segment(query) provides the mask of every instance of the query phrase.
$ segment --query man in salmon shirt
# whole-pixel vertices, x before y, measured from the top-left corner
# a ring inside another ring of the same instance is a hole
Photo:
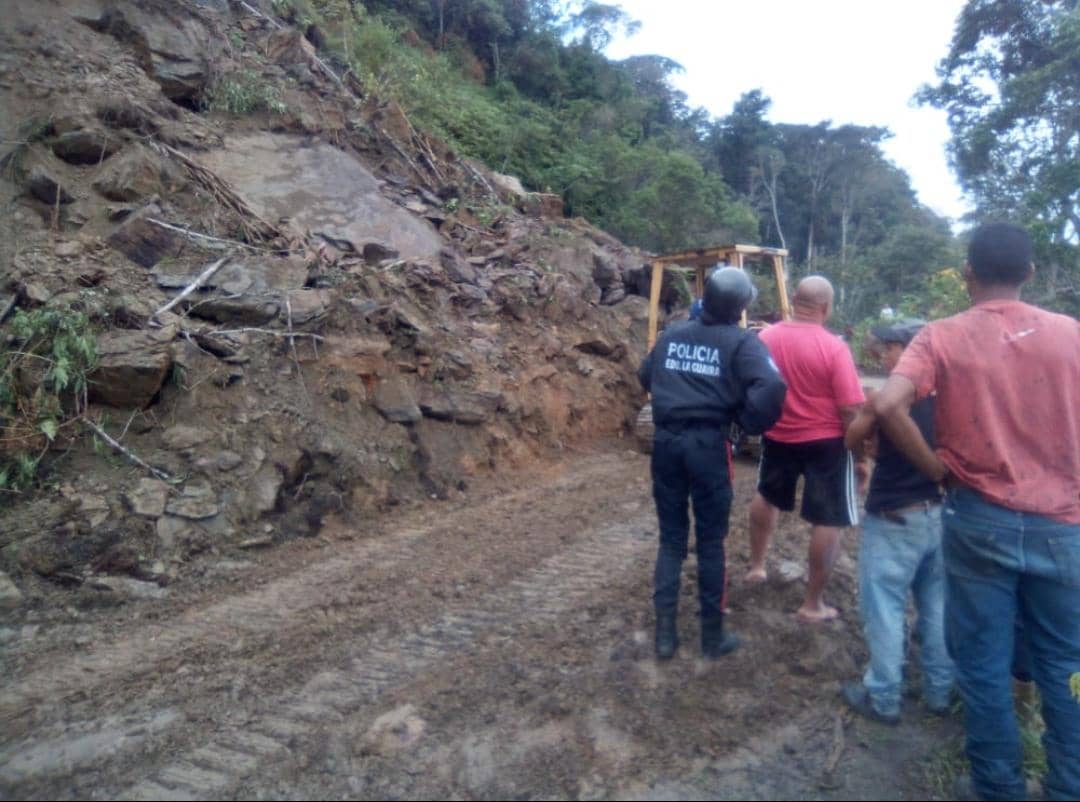
[[[865,399],[851,354],[843,340],[823,327],[833,308],[833,288],[826,278],[811,275],[800,282],[793,298],[794,319],[771,326],[760,334],[788,387],[781,418],[763,439],[758,488],[750,509],[751,564],[745,581],[754,583],[766,580],[766,555],[781,510],[793,511],[797,483],[801,474],[805,480],[800,515],[812,525],[806,597],[796,615],[800,621],[811,623],[837,618],[838,610],[824,603],[824,591],[838,552],[841,529],[858,523],[853,458],[844,445],[845,428],[854,419]]]
[[[912,341],[874,402],[874,410],[890,439],[920,471],[949,488],[943,512],[943,550],[946,572],[945,636],[965,709],[967,753],[974,792],[982,799],[1024,799],[1026,792],[1019,735],[1013,704],[1011,671],[1016,633],[1021,631],[1034,679],[1041,693],[1046,731],[1043,737],[1048,766],[1044,787],[1048,799],[1080,799],[1080,638],[1080,321],[1020,302],[1020,287],[1033,275],[1032,244],[1026,230],[996,222],[976,229],[970,242],[965,276],[973,306],[964,313],[927,325]],[[929,447],[909,414],[913,402],[935,393],[936,452]]]

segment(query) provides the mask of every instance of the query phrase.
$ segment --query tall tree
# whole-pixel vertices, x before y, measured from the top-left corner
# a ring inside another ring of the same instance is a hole
[[[919,100],[947,111],[953,136],[950,145],[952,162],[961,184],[976,201],[976,219],[1011,218],[1034,230],[1042,272],[1037,277],[1048,303],[1071,295],[1074,312],[1080,305],[1080,80],[1080,11],[1077,0],[969,0],[959,18],[949,52],[937,68],[940,83],[920,89]]]

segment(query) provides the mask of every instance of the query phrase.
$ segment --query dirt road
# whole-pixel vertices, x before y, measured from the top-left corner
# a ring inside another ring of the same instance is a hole
[[[276,551],[205,560],[156,597],[109,606],[109,591],[82,590],[65,610],[5,622],[0,667],[0,794],[6,798],[61,799],[377,798],[910,799],[934,797],[928,765],[955,735],[959,723],[934,719],[909,698],[901,728],[848,719],[835,699],[839,682],[856,676],[864,657],[854,603],[853,536],[839,566],[830,599],[844,609],[842,620],[817,628],[801,627],[791,617],[801,598],[806,533],[786,517],[773,554],[774,580],[756,589],[739,584],[746,561],[745,510],[753,488],[754,466],[737,465],[737,497],[730,543],[732,627],[747,641],[743,649],[716,664],[698,658],[692,557],[684,589],[680,653],[664,666],[652,659],[649,591],[656,533],[645,458],[617,444],[548,467],[477,484],[459,498],[402,511],[368,525],[332,523],[315,539],[292,542]]]

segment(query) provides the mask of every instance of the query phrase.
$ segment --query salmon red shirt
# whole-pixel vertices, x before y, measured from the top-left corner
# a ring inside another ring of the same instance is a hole
[[[990,502],[1015,511],[1029,512],[1069,523],[1080,523],[1080,321],[1017,301],[983,302],[956,316],[928,324],[909,345],[893,372],[911,380],[920,399],[936,391],[935,414],[937,453],[957,480],[981,493]]]
[[[775,426],[765,434],[777,442],[796,443],[843,437],[844,427],[839,408],[863,404],[865,399],[851,353],[844,341],[819,324],[796,321],[785,321],[769,327],[760,334],[788,387],[781,417]]]

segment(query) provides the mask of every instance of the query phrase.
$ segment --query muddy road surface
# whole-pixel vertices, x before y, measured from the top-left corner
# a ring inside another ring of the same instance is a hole
[[[477,483],[463,496],[400,511],[367,525],[330,523],[319,536],[260,553],[244,552],[193,563],[176,584],[121,603],[109,602],[110,591],[83,588],[54,610],[27,613],[0,626],[0,796],[25,799],[532,798],[603,799],[924,799],[936,796],[932,765],[955,738],[960,723],[931,717],[910,697],[898,729],[850,718],[838,702],[839,683],[857,676],[864,658],[854,598],[854,533],[848,535],[829,599],[843,609],[841,620],[814,627],[797,624],[807,532],[785,515],[771,555],[770,582],[753,588],[740,583],[747,557],[746,516],[756,467],[737,462],[736,501],[729,540],[731,627],[745,639],[744,648],[718,662],[699,656],[693,556],[684,577],[679,653],[669,664],[653,659],[650,591],[656,532],[646,458],[618,443],[544,467]]]

